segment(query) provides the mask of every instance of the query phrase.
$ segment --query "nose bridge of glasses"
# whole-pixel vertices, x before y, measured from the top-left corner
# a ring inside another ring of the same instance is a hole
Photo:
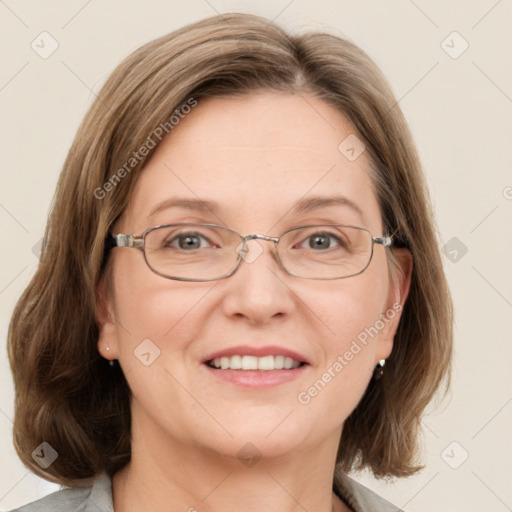
[[[248,251],[247,242],[253,240],[261,240],[274,242],[276,245],[279,241],[279,237],[271,237],[266,235],[254,234],[249,234],[251,235],[241,236],[242,240],[237,248],[237,252],[242,258],[248,262],[251,262],[259,256],[263,251],[263,247],[259,246],[255,250],[251,251],[253,253],[252,257],[247,255]]]
[[[257,239],[271,241],[278,243],[279,239],[280,238],[267,236],[265,235],[255,234],[251,234],[244,237],[243,238],[244,243],[249,240]]]

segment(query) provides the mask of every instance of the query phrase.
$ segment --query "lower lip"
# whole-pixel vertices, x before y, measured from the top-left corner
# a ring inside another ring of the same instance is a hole
[[[280,385],[298,378],[306,371],[309,365],[305,364],[297,368],[286,370],[245,370],[215,369],[205,364],[201,365],[214,377],[222,381],[231,383],[242,387],[256,389],[262,389]]]

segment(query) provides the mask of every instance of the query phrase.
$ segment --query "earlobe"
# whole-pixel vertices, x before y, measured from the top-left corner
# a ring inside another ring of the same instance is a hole
[[[105,284],[103,276],[99,281],[96,290],[96,301],[95,318],[99,330],[98,345],[98,350],[103,357],[110,360],[116,359],[118,356],[117,331],[116,325],[110,298]]]
[[[391,271],[389,292],[386,305],[381,317],[383,329],[380,333],[379,340],[379,348],[376,354],[376,364],[379,360],[388,358],[392,352],[395,334],[396,334],[405,303],[409,293],[412,276],[413,260],[412,255],[407,248],[393,249],[394,263],[395,267]]]

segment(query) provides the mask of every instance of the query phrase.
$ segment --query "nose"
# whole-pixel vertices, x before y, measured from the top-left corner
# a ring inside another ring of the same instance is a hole
[[[289,277],[280,266],[275,249],[275,245],[272,241],[252,239],[246,242],[246,252],[236,272],[225,280],[226,291],[223,303],[225,314],[232,317],[243,317],[254,324],[263,324],[268,323],[274,319],[287,317],[291,314],[295,306],[293,293],[286,283]]]

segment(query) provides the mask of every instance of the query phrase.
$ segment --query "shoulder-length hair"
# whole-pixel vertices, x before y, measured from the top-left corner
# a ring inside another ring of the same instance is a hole
[[[410,249],[414,261],[411,286],[383,377],[370,383],[360,403],[345,422],[337,456],[337,472],[369,468],[376,477],[407,476],[418,471],[418,435],[423,412],[443,383],[449,386],[452,349],[452,303],[444,272],[427,188],[410,131],[390,87],[375,63],[359,48],[348,40],[325,33],[289,34],[262,17],[234,13],[202,20],[148,43],[127,57],[107,80],[81,124],[63,166],[46,229],[39,268],[16,305],[9,327],[8,346],[16,393],[14,439],[16,449],[23,462],[43,478],[66,484],[107,471],[111,476],[130,461],[130,390],[118,364],[112,369],[97,351],[98,327],[95,320],[97,284],[108,268],[104,244],[110,228],[126,207],[136,180],[154,149],[138,152],[138,148],[149,147],[148,138],[181,112],[182,106],[205,97],[239,95],[271,90],[294,94],[310,93],[328,102],[346,116],[364,143],[371,163],[370,173],[381,210],[384,232],[393,233],[398,245]],[[30,455],[43,442],[47,442],[60,456],[44,471]]]

